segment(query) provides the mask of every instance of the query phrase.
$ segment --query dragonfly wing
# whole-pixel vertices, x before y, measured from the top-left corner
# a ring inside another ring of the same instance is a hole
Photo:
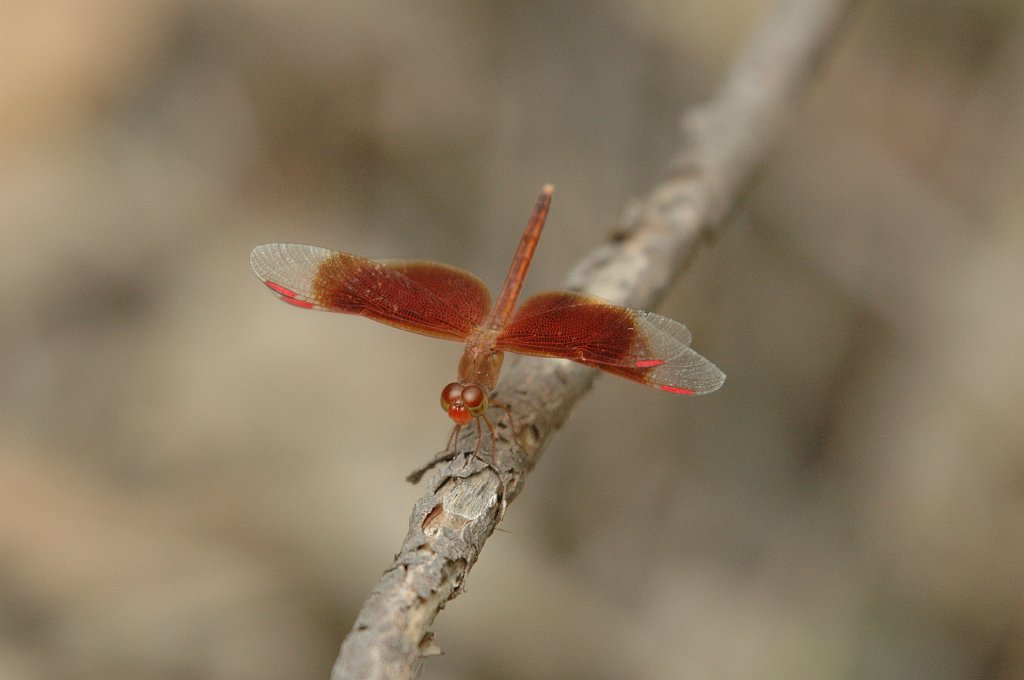
[[[718,390],[726,377],[715,365],[689,347],[691,335],[686,326],[660,315],[614,305],[595,297],[569,292],[558,291],[538,294],[525,302],[499,337],[497,349],[531,355],[564,358],[670,392],[684,394],[703,394]]]
[[[298,307],[361,315],[412,332],[454,340],[462,340],[479,325],[490,309],[490,295],[484,283],[473,274],[457,268],[432,262],[405,260],[373,260],[309,245],[276,243],[257,246],[251,253],[250,262],[254,273],[282,300]]]

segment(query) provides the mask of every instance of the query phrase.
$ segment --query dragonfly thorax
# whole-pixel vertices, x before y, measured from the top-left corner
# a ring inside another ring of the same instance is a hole
[[[486,392],[493,390],[496,385],[503,361],[504,353],[495,349],[494,344],[497,333],[486,334],[482,333],[476,333],[467,340],[463,354],[460,360],[457,375],[458,382],[464,385],[474,384],[479,386]]]

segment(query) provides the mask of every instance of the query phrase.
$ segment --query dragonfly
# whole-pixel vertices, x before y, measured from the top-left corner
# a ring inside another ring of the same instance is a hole
[[[258,245],[251,253],[250,264],[257,277],[283,301],[299,308],[358,315],[411,332],[465,343],[455,380],[441,390],[440,405],[456,425],[447,448],[451,449],[462,428],[476,421],[477,447],[483,438],[482,421],[490,431],[493,457],[496,431],[487,414],[489,407],[508,408],[488,400],[497,383],[505,352],[568,360],[674,394],[699,395],[716,391],[726,379],[723,371],[691,348],[691,332],[681,323],[653,313],[619,306],[594,296],[568,291],[541,292],[516,306],[551,204],[553,187],[547,184],[540,194],[518,246],[500,294],[492,307],[488,288],[476,275],[459,268],[424,260],[371,259],[311,245],[280,243]]]

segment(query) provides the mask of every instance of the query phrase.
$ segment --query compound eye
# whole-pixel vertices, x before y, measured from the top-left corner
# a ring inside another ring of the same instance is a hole
[[[479,387],[475,385],[468,385],[462,388],[461,397],[463,402],[470,411],[473,416],[480,416],[486,409],[486,396],[483,390]]]
[[[462,397],[463,387],[460,383],[453,382],[444,387],[441,394],[440,401],[443,410],[448,411],[452,404],[453,404]]]

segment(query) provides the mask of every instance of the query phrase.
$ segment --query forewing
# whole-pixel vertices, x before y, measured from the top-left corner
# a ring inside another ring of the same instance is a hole
[[[416,333],[461,341],[482,321],[490,309],[490,295],[482,281],[472,274],[454,267],[425,261],[373,260],[309,245],[275,243],[257,246],[251,253],[250,263],[257,276],[284,301],[299,307],[359,315]]]
[[[663,316],[614,305],[595,297],[569,292],[557,291],[536,295],[525,302],[499,337],[497,343],[498,349],[537,356],[564,358],[667,391],[684,394],[704,394],[719,389],[726,376],[712,363],[690,348],[691,335],[684,325]]]

